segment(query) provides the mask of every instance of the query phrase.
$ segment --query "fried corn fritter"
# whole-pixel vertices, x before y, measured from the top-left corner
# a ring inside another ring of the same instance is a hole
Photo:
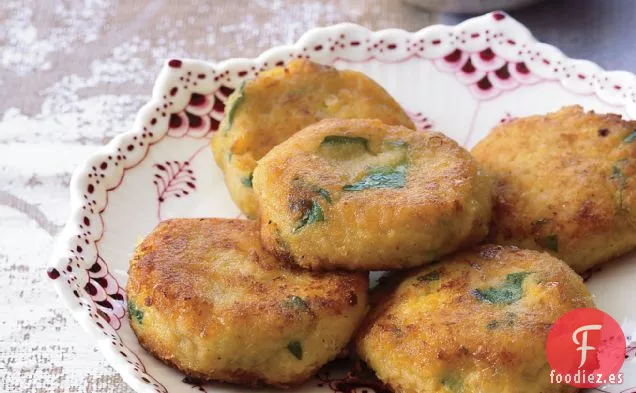
[[[417,266],[436,259],[461,247],[475,244],[486,236],[490,219],[492,196],[491,182],[468,152],[441,133],[410,130],[406,127],[385,125],[378,120],[358,119],[327,119],[306,128],[270,151],[259,163],[254,173],[253,184],[260,206],[261,239],[265,248],[281,258],[311,269],[387,270]]]
[[[550,383],[550,370],[545,351],[546,340],[551,325],[564,313],[577,308],[594,306],[591,296],[579,276],[564,263],[546,253],[519,249],[513,246],[485,245],[473,250],[453,255],[439,263],[409,272],[403,280],[389,287],[389,292],[377,297],[380,301],[372,309],[359,332],[356,342],[357,352],[396,393],[562,393],[579,391],[575,387]]]
[[[284,265],[262,249],[259,242],[257,224],[252,221],[224,219],[175,219],[162,222],[137,248],[130,264],[127,291],[130,323],[141,345],[161,360],[190,376],[204,380],[217,380],[251,386],[268,385],[283,387],[299,384],[311,377],[321,366],[338,355],[346,345],[366,312],[368,281],[367,273],[315,273]]]
[[[303,128],[325,118],[376,118],[386,123],[414,128],[413,123],[398,104],[382,87],[362,73],[349,70],[339,71],[332,67],[321,65],[303,59],[292,61],[284,67],[276,67],[263,73],[236,90],[230,98],[226,108],[226,115],[212,143],[215,160],[224,173],[226,183],[233,200],[247,217],[256,217],[257,205],[251,186],[252,174],[258,160],[270,150]]]
[[[473,155],[495,179],[496,194],[490,240],[495,243],[516,245],[523,248],[547,250],[570,265],[576,272],[582,272],[593,266],[630,251],[636,246],[636,168],[636,121],[622,121],[620,115],[586,112],[579,106],[572,106],[547,115],[522,118],[496,128],[472,150]]]

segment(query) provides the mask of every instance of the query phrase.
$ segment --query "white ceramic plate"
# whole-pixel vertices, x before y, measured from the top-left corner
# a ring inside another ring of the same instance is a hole
[[[318,62],[362,71],[384,86],[407,110],[419,128],[440,130],[470,148],[495,125],[516,117],[553,111],[565,105],[578,104],[597,111],[619,113],[629,118],[636,118],[636,76],[626,72],[606,72],[589,61],[567,59],[557,48],[536,42],[527,29],[502,12],[493,12],[455,26],[431,26],[414,33],[394,29],[372,32],[358,25],[346,24],[312,30],[304,35],[295,45],[273,48],[255,59],[233,59],[217,64],[192,60],[168,60],[154,86],[152,101],[140,110],[131,131],[118,136],[76,171],[71,182],[72,214],[59,240],[47,272],[62,299],[111,364],[136,392],[239,392],[242,388],[218,384],[202,386],[183,379],[183,375],[159,362],[140,347],[128,324],[124,290],[129,259],[138,238],[147,235],[162,218],[202,216],[235,217],[240,213],[230,199],[219,170],[214,163],[208,144],[223,115],[224,103],[236,85],[262,71],[298,57],[305,57]],[[604,267],[587,282],[599,307],[624,324],[626,336],[633,336],[629,321],[636,321],[632,287],[636,279],[636,253]],[[300,390],[304,392],[373,391],[374,385],[358,379],[337,379],[346,370],[336,367],[335,373],[325,374]],[[630,346],[624,368],[625,384],[604,388],[607,392],[636,392],[636,347]]]

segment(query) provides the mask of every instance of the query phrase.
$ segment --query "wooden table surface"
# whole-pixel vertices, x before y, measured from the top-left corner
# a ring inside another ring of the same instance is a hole
[[[302,0],[287,4],[280,0],[226,0],[217,2],[189,0],[110,1],[106,0],[2,0],[0,7],[0,288],[5,300],[0,303],[0,392],[131,392],[100,354],[60,302],[44,273],[54,237],[61,228],[69,212],[67,187],[74,168],[100,146],[130,126],[139,107],[149,99],[153,81],[164,59],[171,57],[189,57],[217,60],[233,57],[251,57],[274,45],[293,42],[308,28],[346,21],[359,23],[374,29],[394,27],[416,30],[440,20],[455,23],[463,16],[439,16],[407,6],[396,0]],[[571,0],[550,2],[512,14],[537,29],[538,37],[564,47],[567,55],[589,58],[608,68],[623,68],[635,71],[636,55],[628,50],[612,49],[612,42],[633,42],[634,35],[610,21],[620,18],[628,29],[636,1]],[[564,24],[558,14],[574,7],[583,13]],[[605,21],[585,30],[585,39],[580,38],[582,21]],[[619,6],[627,7],[627,12],[616,12]],[[236,14],[249,8],[250,14]]]

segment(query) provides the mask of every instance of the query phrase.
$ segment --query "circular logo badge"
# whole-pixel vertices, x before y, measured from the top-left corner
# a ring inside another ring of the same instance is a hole
[[[607,384],[617,384],[622,383],[622,376],[619,372],[625,360],[626,348],[626,340],[621,328],[613,318],[600,310],[588,308],[581,308],[569,312],[560,317],[553,325],[549,332],[546,345],[546,352],[548,361],[552,369],[550,376],[552,383],[565,383],[580,388],[592,388]]]

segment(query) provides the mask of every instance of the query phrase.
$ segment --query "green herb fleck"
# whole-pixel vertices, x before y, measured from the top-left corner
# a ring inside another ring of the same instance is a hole
[[[514,326],[515,318],[515,314],[511,312],[507,312],[506,315],[505,319],[501,320],[493,320],[489,322],[486,326],[486,328],[490,330],[495,329],[499,327],[512,327]]]
[[[422,276],[418,276],[417,279],[419,281],[438,281],[440,276],[438,271],[432,271]]]
[[[558,237],[555,233],[550,235],[546,236],[538,240],[538,244],[547,249],[551,250],[555,252],[558,252]]]
[[[227,161],[230,162],[232,161],[233,153],[230,151],[228,151],[227,154]]]
[[[547,222],[548,224],[549,219],[541,218],[543,219],[539,219],[532,222],[531,225],[534,227],[539,227],[545,225]]]
[[[515,314],[511,312],[507,312],[506,314],[506,318],[502,320],[497,321],[499,320],[494,319],[491,321],[486,325],[486,329],[490,330],[495,329],[499,327],[513,327],[515,324]]]
[[[322,196],[326,201],[330,203],[332,202],[329,192],[326,190],[325,189],[316,187],[316,188],[313,189],[314,192],[320,196]]]
[[[627,185],[627,177],[621,168],[628,159],[621,159],[616,162],[612,169],[612,174],[611,178],[618,188],[616,204],[620,212],[624,212],[625,210],[623,203],[624,197],[624,191]]]
[[[298,296],[293,295],[286,299],[284,305],[287,307],[292,308],[298,310],[306,311],[309,310],[309,306],[307,302],[305,300]]]
[[[300,178],[296,178],[292,179],[294,192],[296,194],[304,195],[304,199],[308,199],[313,198],[314,195],[310,195],[313,194],[323,197],[326,201],[330,203],[332,202],[331,197],[329,191],[318,186],[307,182]]]
[[[297,221],[292,233],[295,233],[307,225],[313,223],[321,221],[325,221],[324,211],[318,201],[322,198],[328,203],[332,202],[330,194],[327,190],[315,185],[309,183],[300,178],[294,178],[292,181],[292,188],[289,203],[289,207]]]
[[[302,360],[303,354],[303,350],[300,342],[295,340],[296,341],[290,341],[287,346],[288,351],[295,357],[299,360]]]
[[[459,377],[455,375],[449,375],[442,378],[441,382],[444,387],[448,390],[453,393],[462,393],[464,390],[463,383],[460,377]]]
[[[612,169],[612,174],[611,179],[617,183],[620,188],[624,188],[626,184],[627,178],[623,171],[622,171],[621,167],[626,161],[626,159],[623,159],[616,162]]]
[[[136,307],[136,305],[134,301],[129,300],[128,303],[128,310],[129,316],[139,324],[142,324],[142,321],[144,316],[144,312]]]
[[[515,314],[511,312],[507,312],[506,314],[506,318],[504,322],[507,327],[513,327],[515,322]]]
[[[280,250],[284,251],[289,254],[289,247],[287,243],[283,238],[279,228],[275,226],[275,236],[274,236],[276,244],[277,249]]]
[[[224,132],[227,132],[231,128],[237,108],[241,105],[244,100],[244,90],[245,82],[242,82],[232,94],[231,96],[233,100],[230,106],[226,108],[226,112],[227,120],[224,127]]]
[[[311,207],[303,215],[301,219],[298,222],[296,226],[293,231],[293,233],[296,233],[306,226],[316,222],[325,221],[324,214],[323,210],[317,202],[310,200]]]
[[[241,179],[241,182],[245,187],[252,188],[253,174],[254,173],[250,173],[249,176],[246,176]]]
[[[392,168],[380,168],[373,170],[366,176],[356,183],[349,185],[345,185],[343,188],[344,191],[358,191],[370,189],[391,188],[403,188],[406,182],[406,164],[402,164]]]
[[[392,141],[388,141],[386,142],[389,146],[401,148],[408,147],[408,143],[402,140],[394,140]]]
[[[321,147],[325,146],[341,144],[359,144],[363,145],[367,150],[368,146],[368,139],[361,137],[355,137],[336,135],[331,135],[325,137],[321,143]]]
[[[624,138],[623,142],[626,143],[630,143],[636,140],[636,130],[633,130],[628,136]]]
[[[497,287],[492,287],[485,289],[477,289],[473,291],[473,295],[478,299],[488,303],[499,304],[511,304],[521,299],[523,293],[522,284],[526,276],[532,273],[529,272],[519,272],[513,273],[507,275],[504,283]]]
[[[402,329],[398,326],[392,325],[387,326],[387,327],[390,331],[392,333],[397,337],[403,337],[404,335],[404,333]]]

